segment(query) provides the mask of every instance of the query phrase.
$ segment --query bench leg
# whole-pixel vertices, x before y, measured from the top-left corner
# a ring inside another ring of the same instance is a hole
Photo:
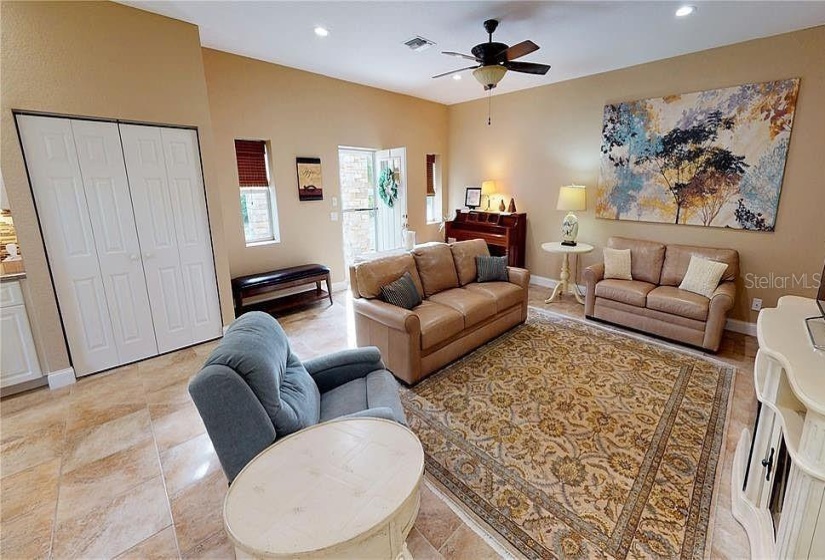
[[[333,304],[332,293],[330,280],[330,276],[328,273],[326,277],[326,282],[328,294],[331,306]]]

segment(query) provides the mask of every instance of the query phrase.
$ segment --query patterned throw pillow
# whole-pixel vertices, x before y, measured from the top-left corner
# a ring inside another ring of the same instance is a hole
[[[422,303],[421,296],[417,289],[409,272],[405,272],[403,276],[387,285],[381,287],[381,299],[387,303],[407,309],[411,309]]]
[[[603,250],[604,264],[604,279],[611,279],[632,280],[631,269],[631,253],[630,249],[614,249],[605,247]]]
[[[500,257],[490,256],[476,256],[477,278],[477,282],[504,281],[508,281],[508,258],[505,256]]]
[[[687,271],[679,287],[680,289],[684,290],[711,298],[727,268],[727,264],[699,257],[692,255]]]

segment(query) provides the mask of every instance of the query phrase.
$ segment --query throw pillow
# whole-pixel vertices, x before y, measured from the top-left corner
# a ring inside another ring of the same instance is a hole
[[[508,258],[505,256],[500,257],[490,256],[476,256],[477,282],[504,281],[508,281]]]
[[[422,303],[422,298],[416,287],[410,272],[405,272],[404,275],[389,284],[381,287],[381,299],[386,302],[406,309],[411,309]]]
[[[679,287],[680,289],[684,290],[711,298],[721,279],[727,269],[728,264],[699,257],[692,255],[687,271]]]
[[[606,247],[603,249],[604,263],[604,279],[611,279],[632,280],[631,269],[631,249],[614,249]]]

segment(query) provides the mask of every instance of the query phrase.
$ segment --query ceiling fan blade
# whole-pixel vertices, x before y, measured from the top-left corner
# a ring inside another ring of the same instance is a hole
[[[507,69],[512,71],[532,74],[545,75],[551,67],[548,65],[525,62],[505,62],[504,65]]]
[[[474,69],[480,67],[478,66],[469,66],[471,67],[467,67],[447,72],[437,75],[436,75],[431,78],[438,78],[465,71],[470,69]]]
[[[479,62],[481,62],[479,59],[474,56],[468,55],[461,53],[450,51],[442,51],[442,55],[443,54],[451,56],[458,57]]]
[[[527,40],[510,47],[496,55],[496,62],[511,61],[531,53],[541,48],[530,40]]]

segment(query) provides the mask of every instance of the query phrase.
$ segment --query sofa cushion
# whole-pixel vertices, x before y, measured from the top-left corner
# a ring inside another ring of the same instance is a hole
[[[421,303],[422,299],[421,295],[415,285],[409,272],[405,272],[402,277],[386,285],[381,287],[381,296],[382,300],[393,305],[407,309],[411,309]]]
[[[606,279],[596,283],[595,292],[595,296],[622,302],[639,307],[645,307],[646,299],[647,295],[656,287],[652,284],[647,282],[636,280],[630,280]]]
[[[659,286],[652,290],[647,296],[647,308],[667,313],[701,321],[706,321],[708,314],[710,300],[703,296],[671,286]]]
[[[477,276],[477,281],[481,283],[493,281],[508,281],[508,256],[480,256],[476,258]]]
[[[655,284],[659,284],[662,267],[665,256],[665,244],[656,242],[618,237],[611,237],[608,241],[608,247],[616,249],[631,249],[631,275],[634,280]]]
[[[366,298],[378,298],[381,294],[381,288],[403,276],[405,272],[409,272],[416,287],[420,293],[424,293],[413,255],[406,254],[386,257],[360,263],[354,266],[355,285],[358,293],[354,295]]]
[[[320,396],[317,386],[299,360],[290,350],[286,334],[276,320],[268,314],[260,312],[248,312],[233,322],[219,344],[207,359],[205,365],[223,365],[235,371],[249,386],[266,411],[280,437],[317,423],[320,416]]]
[[[691,292],[711,298],[728,266],[727,263],[722,263],[695,256],[692,256],[686,273],[679,287],[679,289]]]
[[[737,251],[732,249],[722,249],[674,244],[667,246],[661,277],[659,284],[665,286],[679,286],[685,277],[692,255],[714,261],[727,263],[728,266],[720,281],[735,281],[739,274],[739,255]]]
[[[604,272],[603,274],[605,279],[633,280],[632,274],[631,257],[631,253],[630,249],[614,249],[606,247],[603,248],[604,266]]]
[[[439,293],[432,296],[429,300],[433,302],[441,304],[454,309],[462,314],[464,318],[464,328],[468,328],[491,317],[496,314],[497,310],[495,298],[488,294],[470,291],[465,288],[453,288]]]
[[[499,313],[509,308],[522,302],[524,298],[524,288],[510,282],[487,282],[485,283],[472,283],[467,285],[464,289],[478,293],[488,295],[494,298],[496,305],[496,313]]]
[[[489,256],[489,250],[485,241],[481,239],[472,239],[474,240],[461,241],[453,243],[450,246],[460,285],[463,286],[476,280],[477,274],[476,262],[475,258],[478,256]]]
[[[459,284],[452,253],[449,245],[442,243],[434,243],[416,248],[413,252],[415,262],[423,287],[423,293],[426,298],[441,291],[452,288],[457,288]]]
[[[419,318],[421,333],[421,349],[427,349],[449,339],[464,330],[464,316],[459,312],[447,306],[427,300],[412,310]]]

